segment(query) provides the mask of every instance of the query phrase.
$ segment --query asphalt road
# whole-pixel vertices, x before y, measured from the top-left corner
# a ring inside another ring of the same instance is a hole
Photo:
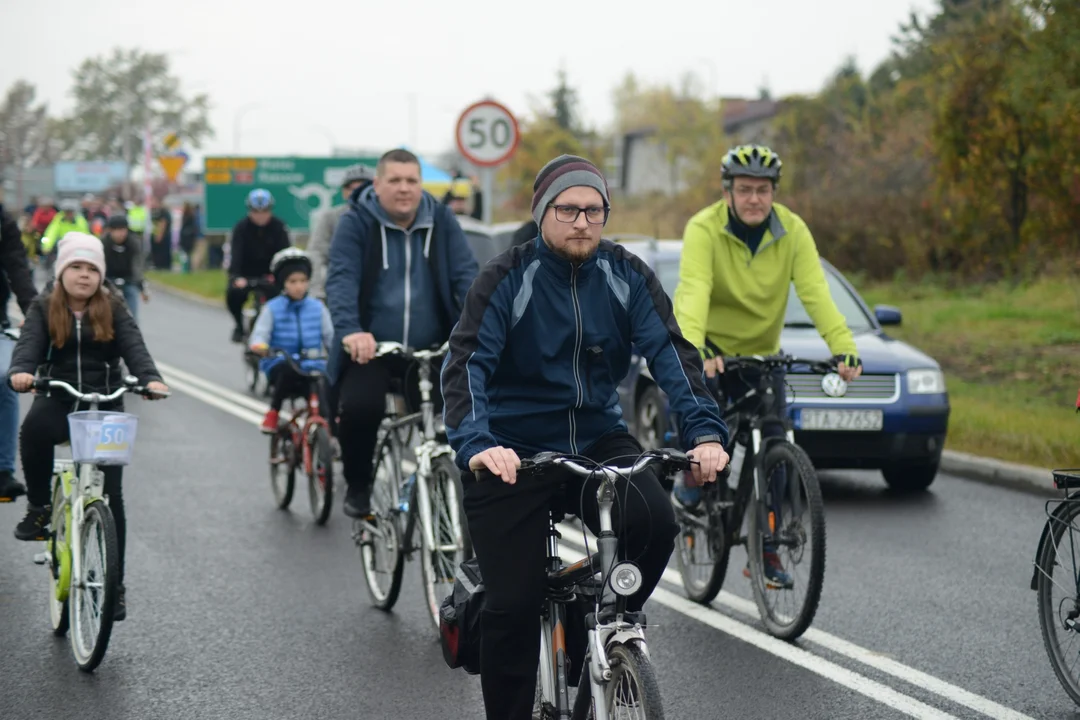
[[[337,506],[327,528],[313,526],[302,494],[290,514],[273,508],[266,467],[267,442],[253,426],[259,415],[241,403],[243,380],[239,346],[227,343],[230,321],[223,311],[159,294],[140,310],[147,343],[177,392],[165,403],[128,402],[141,419],[134,464],[124,471],[128,514],[128,620],[117,625],[104,663],[89,677],[75,668],[66,639],[52,638],[47,622],[45,570],[30,563],[39,545],[16,542],[10,533],[25,505],[0,507],[0,718],[115,720],[154,718],[347,718],[454,719],[482,717],[478,678],[445,668],[420,598],[417,565],[406,567],[407,586],[392,614],[371,609],[348,521]],[[1041,644],[1034,593],[1027,589],[1046,498],[942,475],[923,497],[894,498],[875,473],[835,473],[823,476],[828,533],[825,591],[813,629],[794,645],[775,641],[762,633],[741,571],[745,553],[735,550],[725,591],[709,610],[686,602],[673,570],[648,607],[651,642],[668,718],[1074,718],[1080,715],[1057,683]]]

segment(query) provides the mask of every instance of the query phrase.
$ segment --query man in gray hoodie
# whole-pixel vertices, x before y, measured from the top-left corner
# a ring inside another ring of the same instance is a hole
[[[373,456],[378,428],[384,413],[386,395],[393,377],[408,378],[405,395],[413,409],[420,403],[416,376],[394,355],[372,360],[377,341],[395,341],[420,350],[443,344],[460,315],[464,299],[479,268],[459,223],[451,211],[422,189],[419,160],[410,151],[391,150],[379,160],[373,185],[353,190],[347,211],[340,217],[331,242],[325,294],[336,334],[327,369],[337,400],[343,469],[348,490],[342,509],[351,517],[369,516]],[[438,408],[442,404],[436,388]]]
[[[312,262],[312,272],[309,290],[310,295],[325,301],[325,286],[328,268],[330,244],[336,227],[343,214],[350,209],[349,198],[357,188],[364,188],[371,184],[375,176],[374,170],[366,165],[358,164],[345,169],[341,183],[341,190],[345,203],[321,211],[317,218],[305,251]]]

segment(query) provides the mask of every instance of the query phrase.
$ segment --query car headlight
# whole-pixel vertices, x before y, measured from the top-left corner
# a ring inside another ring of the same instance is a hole
[[[917,369],[907,371],[907,386],[909,394],[940,394],[946,391],[945,379],[942,371],[935,369]]]

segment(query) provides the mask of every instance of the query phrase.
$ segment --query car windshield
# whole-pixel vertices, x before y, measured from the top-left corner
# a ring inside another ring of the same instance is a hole
[[[830,292],[839,310],[843,314],[850,329],[854,332],[864,332],[872,329],[872,323],[860,306],[856,298],[835,273],[825,270]],[[795,291],[793,283],[789,290],[789,298],[785,318],[785,327],[814,327],[813,322]],[[679,279],[679,265],[677,260],[660,260],[655,271],[666,293],[672,299]]]

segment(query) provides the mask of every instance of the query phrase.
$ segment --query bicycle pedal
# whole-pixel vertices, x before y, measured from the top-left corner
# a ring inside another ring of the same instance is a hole
[[[44,565],[48,564],[49,558],[49,554],[46,552],[42,552],[34,555],[33,558],[33,563],[37,565]]]

